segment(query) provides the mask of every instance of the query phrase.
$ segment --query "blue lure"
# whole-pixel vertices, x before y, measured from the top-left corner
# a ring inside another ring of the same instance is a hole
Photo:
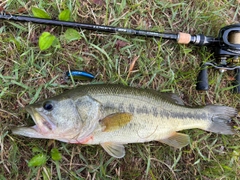
[[[86,80],[91,80],[95,78],[96,77],[92,74],[84,71],[76,70],[71,70],[66,72],[66,77],[69,78],[70,78],[72,75],[73,79]]]

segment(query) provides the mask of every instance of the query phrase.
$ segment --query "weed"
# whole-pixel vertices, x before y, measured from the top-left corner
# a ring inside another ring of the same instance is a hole
[[[199,64],[203,61],[212,61],[214,56],[203,48],[192,46],[178,45],[174,42],[156,39],[117,34],[111,34],[75,29],[74,31],[67,28],[16,22],[0,21],[0,125],[0,179],[158,179],[236,179],[240,176],[239,153],[239,133],[234,136],[227,136],[212,134],[197,129],[185,131],[191,136],[191,145],[180,150],[155,142],[140,144],[130,144],[126,146],[126,156],[122,159],[115,159],[109,156],[98,146],[73,145],[50,140],[41,140],[14,136],[9,132],[12,126],[26,125],[30,118],[23,108],[27,104],[50,97],[80,84],[91,82],[71,81],[67,84],[63,79],[63,73],[71,69],[77,69],[97,74],[96,79],[92,83],[104,82],[113,83],[119,83],[131,86],[153,89],[165,92],[174,92],[180,94],[185,103],[192,106],[210,104],[224,104],[240,109],[239,103],[240,99],[239,95],[230,93],[231,74],[220,75],[215,71],[210,71],[209,78],[210,90],[206,92],[196,92],[195,87],[197,73],[200,69]],[[216,36],[220,28],[239,21],[239,2],[232,0],[227,1],[201,0],[192,1],[186,0],[158,1],[129,0],[117,1],[102,0],[82,1],[51,0],[29,1],[22,0],[14,1],[10,0],[1,3],[7,12],[15,13],[24,6],[26,15],[32,15],[32,7],[44,9],[49,16],[55,19],[66,17],[74,21],[110,25],[128,28],[136,28],[157,31],[176,32],[181,31]],[[57,44],[41,50],[39,48],[39,39],[43,32],[48,32],[58,40]],[[30,160],[40,153],[43,153],[47,157],[40,166],[28,167]],[[53,160],[51,152],[55,147],[61,155],[61,160]],[[239,131],[239,117],[233,121],[233,126]],[[41,149],[41,152],[31,151],[36,147]],[[72,13],[69,18],[69,12],[63,10],[68,10]]]

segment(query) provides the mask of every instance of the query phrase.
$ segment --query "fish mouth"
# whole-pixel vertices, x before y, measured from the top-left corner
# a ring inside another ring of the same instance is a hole
[[[38,112],[34,107],[28,106],[27,105],[26,110],[31,116],[36,125],[33,126],[33,128],[37,131],[41,133],[46,133],[55,129],[55,125],[49,120],[49,118],[42,113]]]
[[[46,135],[52,132],[56,127],[46,116],[41,113],[38,112],[34,107],[28,106],[27,105],[26,110],[31,116],[35,124],[34,126],[28,127],[17,127],[13,129],[12,128],[12,133],[17,135],[21,135],[29,137],[40,138],[46,138]]]

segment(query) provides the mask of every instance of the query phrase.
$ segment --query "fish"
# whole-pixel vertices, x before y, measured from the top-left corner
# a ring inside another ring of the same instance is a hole
[[[186,134],[178,132],[187,129],[192,129],[196,128],[215,133],[229,135],[233,135],[236,133],[230,124],[232,118],[237,115],[237,109],[228,106],[214,105],[209,105],[201,107],[187,107],[178,95],[171,93],[164,93],[149,89],[145,89],[137,88],[115,84],[92,84],[90,85],[82,85],[74,89],[66,91],[60,95],[26,106],[26,110],[31,116],[36,125],[29,127],[16,127],[12,129],[12,133],[16,135],[20,135],[32,138],[54,139],[62,142],[78,144],[101,145],[108,154],[116,158],[121,158],[125,156],[125,149],[124,145],[131,143],[142,143],[152,141],[158,141],[176,148],[181,148],[190,144],[190,137]]]

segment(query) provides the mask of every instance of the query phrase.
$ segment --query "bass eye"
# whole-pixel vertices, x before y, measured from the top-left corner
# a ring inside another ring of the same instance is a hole
[[[43,108],[48,111],[54,110],[53,109],[53,104],[50,102],[48,101],[43,104]]]

